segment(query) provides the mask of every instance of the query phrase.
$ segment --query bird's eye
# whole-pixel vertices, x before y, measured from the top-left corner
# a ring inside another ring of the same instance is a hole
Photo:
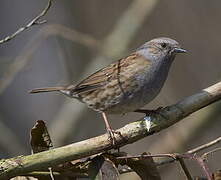
[[[167,44],[165,43],[161,43],[161,47],[164,48],[168,47],[167,46]]]

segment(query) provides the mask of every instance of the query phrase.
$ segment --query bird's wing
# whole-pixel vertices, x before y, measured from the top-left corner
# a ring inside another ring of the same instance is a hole
[[[140,61],[141,62],[145,61],[147,62],[143,57],[135,53],[134,53],[129,56],[125,58],[123,58],[105,67],[89,76],[75,86],[70,86],[66,88],[70,90],[72,90],[71,91],[73,95],[77,95],[82,93],[89,92],[93,91],[101,87],[106,85],[109,82],[114,79],[116,79],[125,71],[129,69],[135,62],[136,60],[136,63]]]

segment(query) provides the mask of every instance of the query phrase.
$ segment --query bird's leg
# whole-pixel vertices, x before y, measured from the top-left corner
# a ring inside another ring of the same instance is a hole
[[[110,140],[111,140],[113,145],[116,145],[114,134],[116,132],[113,130],[112,129],[108,121],[108,120],[106,115],[103,111],[102,114],[105,124],[107,132],[109,135]]]

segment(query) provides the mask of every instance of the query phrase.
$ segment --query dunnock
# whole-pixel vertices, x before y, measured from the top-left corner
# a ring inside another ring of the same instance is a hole
[[[134,52],[128,56],[117,61],[105,67],[84,79],[80,84],[61,87],[52,87],[35,89],[30,92],[35,93],[57,91],[61,92],[69,97],[77,99],[84,103],[90,108],[101,113],[105,122],[106,128],[114,145],[114,138],[113,131],[108,122],[106,114],[121,114],[135,111],[142,107],[154,99],[160,91],[167,77],[171,65],[177,53],[184,53],[187,51],[180,48],[180,45],[175,40],[168,38],[157,38],[145,43]]]

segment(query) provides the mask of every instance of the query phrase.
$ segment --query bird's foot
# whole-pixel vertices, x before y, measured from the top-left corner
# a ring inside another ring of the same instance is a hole
[[[112,145],[115,146],[116,144],[116,139],[115,134],[120,135],[118,136],[122,136],[120,132],[118,131],[116,131],[110,128],[111,129],[107,129],[108,137],[109,135],[108,140],[111,141]]]

